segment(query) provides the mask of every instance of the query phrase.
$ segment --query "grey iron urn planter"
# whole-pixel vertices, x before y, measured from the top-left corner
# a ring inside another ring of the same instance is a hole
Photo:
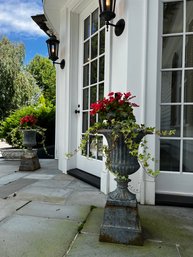
[[[117,186],[116,190],[108,194],[107,201],[105,207],[104,213],[103,222],[101,226],[99,240],[105,242],[125,244],[134,245],[143,245],[142,231],[139,218],[138,211],[136,196],[128,190],[128,182],[132,181],[129,178],[127,181],[116,178]],[[113,148],[110,152],[110,159],[112,163],[112,171],[117,173],[121,176],[126,176],[130,175],[134,173],[138,170],[140,166],[138,162],[137,157],[130,156],[129,150],[124,142],[124,138],[121,134],[113,147],[112,147],[111,136],[112,130],[102,130],[99,132],[106,137],[109,147]],[[141,131],[136,139],[136,143],[140,143],[141,139],[146,135]]]
[[[32,149],[37,143],[36,140],[36,130],[30,129],[24,129],[26,130],[22,130],[23,134],[23,145],[28,149],[25,149],[23,154],[21,158],[21,162],[19,167],[19,171],[32,171],[36,170],[40,168],[40,165],[36,150]]]

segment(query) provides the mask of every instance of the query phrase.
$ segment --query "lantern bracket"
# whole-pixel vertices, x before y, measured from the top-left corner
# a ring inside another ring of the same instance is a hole
[[[53,66],[55,64],[59,64],[61,69],[64,69],[65,65],[65,60],[63,58],[62,61],[60,63],[58,62],[53,61]]]
[[[125,27],[125,23],[124,19],[120,19],[116,24],[113,24],[108,21],[106,21],[107,30],[108,32],[108,27],[111,26],[115,27],[115,34],[116,36],[120,36],[123,32]]]
[[[116,0],[98,0],[99,2],[100,15],[99,13],[100,18],[104,20],[107,27],[107,32],[110,25],[111,26],[115,27],[115,34],[116,36],[120,36],[123,32],[125,27],[125,20],[123,19],[121,19],[115,24],[109,22],[116,17],[115,9],[116,5]]]

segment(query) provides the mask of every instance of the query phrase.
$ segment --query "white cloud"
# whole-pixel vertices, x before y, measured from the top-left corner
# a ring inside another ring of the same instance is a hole
[[[43,2],[40,0],[0,0],[0,34],[3,35],[9,35],[12,33],[17,33],[27,37],[29,36],[31,37],[44,36],[45,34],[31,18],[34,15],[43,13],[41,2]]]

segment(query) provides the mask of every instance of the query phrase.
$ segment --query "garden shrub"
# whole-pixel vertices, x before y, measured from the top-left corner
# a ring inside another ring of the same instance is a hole
[[[45,105],[45,103],[40,103],[37,105],[29,106],[25,106],[11,113],[5,120],[1,122],[0,129],[0,138],[4,138],[9,144],[16,148],[20,148],[22,147],[21,134],[17,132],[14,136],[14,141],[11,136],[11,132],[12,130],[20,125],[20,120],[23,116],[30,115],[34,115],[37,119],[37,126],[39,126],[46,129],[45,136],[46,137],[45,142],[45,146],[50,146],[55,144],[55,106],[51,104]],[[37,142],[41,142],[41,139],[37,137]],[[13,145],[13,142],[17,142],[16,144],[14,143]]]

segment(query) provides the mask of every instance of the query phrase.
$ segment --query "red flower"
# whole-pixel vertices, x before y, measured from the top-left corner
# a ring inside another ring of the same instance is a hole
[[[30,126],[31,127],[35,125],[37,121],[37,118],[33,115],[27,115],[23,117],[20,119],[20,125],[25,126]]]
[[[122,105],[126,102],[123,100],[119,100],[119,104]]]
[[[111,103],[116,100],[114,97],[110,97],[108,101],[109,102]]]
[[[124,93],[125,98],[127,99],[131,96],[131,92],[126,92],[128,93]]]
[[[116,100],[117,99],[121,99],[121,98],[123,94],[120,92],[116,92],[115,95]]]
[[[125,120],[126,118],[135,120],[135,118],[133,112],[133,107],[137,107],[139,106],[135,103],[130,102],[130,100],[134,98],[136,96],[132,96],[131,92],[124,93],[118,92],[109,92],[108,97],[91,104],[91,108],[90,115],[94,116],[94,115],[98,114],[100,115],[100,119],[104,120],[108,120],[110,121],[113,119],[119,121]]]

